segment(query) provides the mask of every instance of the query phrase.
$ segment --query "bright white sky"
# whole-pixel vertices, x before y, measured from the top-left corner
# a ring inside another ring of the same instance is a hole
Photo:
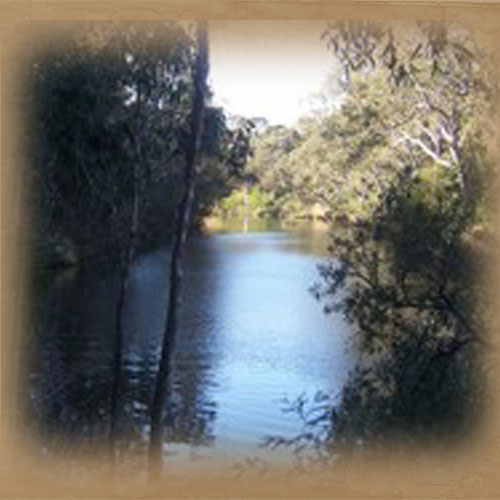
[[[335,70],[334,56],[326,49],[326,43],[319,38],[326,26],[326,21],[211,21],[210,26],[210,78],[215,103],[224,107],[231,113],[248,117],[265,117],[273,124],[290,125],[311,108],[310,95],[319,92],[327,77]]]

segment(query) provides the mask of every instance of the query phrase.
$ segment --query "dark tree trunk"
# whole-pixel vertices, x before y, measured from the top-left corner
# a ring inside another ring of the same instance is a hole
[[[199,161],[203,125],[206,91],[206,81],[208,73],[208,49],[207,26],[205,21],[200,21],[197,27],[197,55],[194,79],[194,97],[190,123],[190,135],[186,157],[183,186],[183,193],[177,210],[176,225],[174,233],[174,241],[170,264],[169,291],[168,307],[160,360],[151,412],[151,432],[149,454],[150,477],[157,477],[161,473],[163,434],[163,422],[164,410],[170,378],[171,366],[171,356],[174,348],[177,326],[177,321],[182,279],[182,253],[188,229],[193,204],[196,174],[196,168]]]
[[[113,372],[113,384],[111,398],[111,418],[109,436],[110,457],[111,463],[114,463],[118,434],[120,414],[120,402],[122,394],[122,374],[123,342],[124,333],[123,328],[123,319],[125,307],[125,301],[130,279],[130,267],[136,251],[139,222],[140,189],[139,168],[143,160],[141,142],[140,111],[142,95],[139,87],[137,94],[137,113],[135,126],[136,130],[128,129],[129,137],[135,149],[135,157],[133,176],[133,198],[128,243],[121,262],[119,292],[115,314],[115,338]]]

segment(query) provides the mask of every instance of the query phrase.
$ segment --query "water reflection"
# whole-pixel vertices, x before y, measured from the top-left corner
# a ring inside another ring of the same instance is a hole
[[[286,231],[276,227],[254,227],[250,222],[246,231],[227,230],[192,239],[186,251],[185,291],[174,363],[174,374],[167,412],[167,438],[168,442],[192,446],[211,445],[210,453],[232,457],[253,452],[265,436],[275,434],[294,436],[301,429],[297,417],[282,411],[281,398],[341,389],[349,364],[344,345],[346,328],[340,317],[325,316],[307,289],[318,279],[316,266],[325,254],[325,234],[308,226]],[[50,276],[40,304],[38,343],[33,352],[31,405],[33,420],[48,446],[63,442],[100,441],[106,436],[108,426],[115,307],[119,276],[113,271],[82,270],[76,273]],[[163,249],[138,258],[133,266],[131,284],[126,305],[126,332],[124,372],[123,431],[132,447],[134,440],[144,441],[147,435],[147,411],[151,396],[165,314],[169,252]]]

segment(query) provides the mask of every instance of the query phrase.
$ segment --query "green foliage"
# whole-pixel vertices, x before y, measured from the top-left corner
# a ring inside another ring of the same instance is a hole
[[[345,64],[350,96],[345,114],[363,126],[357,130],[344,126],[341,130],[356,133],[351,167],[385,172],[385,176],[377,175],[373,208],[342,231],[333,231],[331,250],[336,259],[321,268],[323,283],[314,290],[326,300],[326,311],[342,311],[355,329],[355,337],[362,359],[344,390],[339,408],[333,412],[333,442],[367,440],[371,443],[401,437],[410,440],[464,430],[482,408],[480,387],[481,373],[476,363],[478,348],[483,342],[485,295],[480,277],[485,259],[467,244],[467,235],[488,209],[483,195],[486,174],[490,183],[495,181],[486,154],[487,123],[485,111],[488,107],[491,84],[480,57],[471,40],[459,29],[423,26],[420,38],[413,39],[414,52],[405,52],[400,48],[411,42],[389,29],[367,24],[360,26],[347,24],[332,27],[331,43]],[[393,104],[376,97],[382,85]],[[361,68],[366,68],[360,82],[357,77]],[[390,64],[384,57],[390,52]]]
[[[368,445],[371,451],[389,444],[404,445],[434,445],[436,439],[454,441],[462,432],[466,436],[484,408],[481,379],[477,372],[477,359],[473,354],[462,351],[454,355],[436,354],[435,346],[421,341],[419,334],[409,330],[391,347],[391,354],[378,361],[376,365],[357,366],[343,392],[341,405],[332,411],[332,427],[326,442],[335,448],[359,444]]]
[[[293,190],[293,172],[286,160],[302,139],[297,131],[281,126],[269,127],[256,135],[253,141],[253,154],[247,165],[247,170],[256,176],[260,190],[266,194],[266,210],[261,213],[265,214],[282,215],[280,207]]]
[[[248,196],[247,196],[245,187],[241,187],[232,191],[230,195],[220,200],[217,205],[216,209],[212,214],[224,218],[237,218],[248,217],[252,218],[265,217],[269,214],[269,210],[271,202],[270,195],[257,187],[248,188]]]
[[[453,182],[467,188],[460,193],[473,210],[482,210],[479,203],[471,201],[491,167],[486,159],[485,142],[489,125],[486,119],[491,110],[492,79],[487,65],[469,33],[455,25],[447,32],[441,24],[425,23],[402,27],[398,25],[370,23],[341,23],[332,25],[324,34],[345,70],[342,81],[343,95],[340,107],[332,106],[319,115],[302,120],[296,130],[283,127],[269,127],[255,137],[254,144],[255,153],[247,168],[258,176],[260,187],[272,196],[275,214],[286,216],[282,208],[286,202],[297,207],[320,204],[326,217],[333,221],[347,213],[351,219],[368,217],[378,205],[380,196],[394,183],[400,171],[408,167],[418,170],[416,176],[436,176],[432,186],[449,184],[450,190],[443,189],[443,196],[453,195]]]
[[[39,244],[50,247],[57,241],[66,240],[76,247],[80,257],[113,254],[126,245],[132,208],[134,168],[137,164],[141,195],[139,246],[151,245],[167,239],[173,227],[186,155],[192,105],[194,50],[193,41],[180,25],[173,23],[131,24],[117,31],[111,26],[85,29],[70,39],[42,48],[33,60],[29,81],[33,110],[31,129],[33,139],[31,181],[39,191],[36,224]],[[231,185],[231,176],[241,170],[248,150],[248,131],[243,127],[230,129],[222,108],[207,107],[203,141],[204,160],[197,191],[195,225],[218,198],[228,193]]]

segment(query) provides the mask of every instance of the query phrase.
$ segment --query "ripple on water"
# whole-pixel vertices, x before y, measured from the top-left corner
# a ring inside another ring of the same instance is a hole
[[[178,443],[168,445],[169,457],[193,454],[193,444],[204,444],[209,455],[234,457],[254,453],[271,453],[258,446],[269,435],[295,436],[301,432],[302,424],[297,415],[285,411],[284,397],[292,400],[304,393],[312,397],[318,391],[339,392],[350,365],[345,349],[347,327],[339,316],[327,316],[308,290],[319,278],[315,265],[324,259],[324,248],[318,245],[319,238],[306,232],[272,231],[251,233],[231,232],[213,234],[193,240],[187,247],[184,292],[174,364],[173,389],[169,418],[172,439]],[[68,415],[80,422],[93,418],[103,419],[102,410],[111,385],[110,372],[114,333],[113,315],[118,286],[117,274],[88,273],[83,277],[62,283],[55,280],[47,298],[46,315],[42,328],[36,373],[38,417],[56,423]],[[163,249],[138,258],[134,264],[126,306],[125,374],[128,380],[130,413],[146,431],[148,406],[159,356],[159,344],[163,330],[168,293],[167,285],[169,252]],[[101,385],[100,412],[90,412],[78,400],[96,404],[95,384]],[[74,377],[79,369],[81,377]]]

